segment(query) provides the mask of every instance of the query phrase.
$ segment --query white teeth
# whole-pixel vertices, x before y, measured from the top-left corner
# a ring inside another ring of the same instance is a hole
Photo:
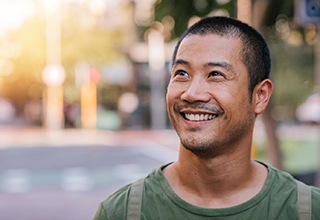
[[[216,115],[210,114],[185,114],[186,119],[187,119],[191,121],[199,121],[210,120],[216,117]]]
[[[195,121],[195,115],[191,114],[186,114],[186,118],[193,121],[194,119]]]

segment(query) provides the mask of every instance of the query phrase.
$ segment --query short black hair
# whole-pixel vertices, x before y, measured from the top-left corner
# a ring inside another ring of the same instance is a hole
[[[243,62],[247,66],[249,74],[249,91],[251,95],[255,86],[260,82],[270,77],[271,62],[270,53],[268,46],[265,40],[259,32],[252,27],[247,24],[240,21],[234,18],[229,17],[217,16],[203,18],[199,21],[186,30],[183,34],[175,47],[172,58],[172,64],[174,64],[176,59],[177,52],[181,43],[185,37],[192,35],[199,35],[216,34],[222,36],[237,38],[241,39],[243,44],[242,57]]]

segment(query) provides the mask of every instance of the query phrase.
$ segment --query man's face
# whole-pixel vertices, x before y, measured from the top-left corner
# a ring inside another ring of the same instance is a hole
[[[167,108],[170,120],[173,126],[179,135],[181,143],[184,147],[200,155],[207,155],[242,143],[243,139],[250,140],[255,118],[254,110],[249,98],[248,83],[248,71],[241,59],[242,45],[240,40],[235,38],[226,38],[214,34],[204,35],[205,36],[195,35],[187,36],[182,42],[177,53],[176,60],[173,66],[170,81],[167,92]]]

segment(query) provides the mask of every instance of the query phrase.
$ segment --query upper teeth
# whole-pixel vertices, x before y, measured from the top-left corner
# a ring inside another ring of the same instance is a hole
[[[216,117],[216,115],[210,114],[185,114],[185,116],[188,120],[195,121],[211,120],[212,119],[215,117]]]

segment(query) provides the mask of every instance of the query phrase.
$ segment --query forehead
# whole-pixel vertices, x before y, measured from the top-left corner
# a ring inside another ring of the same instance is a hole
[[[242,41],[238,38],[227,36],[222,36],[215,34],[209,34],[205,35],[190,35],[185,37],[182,41],[177,52],[176,56],[176,60],[183,59],[181,60],[186,60],[191,63],[198,63],[200,62],[205,63],[214,61],[218,61],[232,63],[241,61],[242,55],[241,57],[242,47]]]

